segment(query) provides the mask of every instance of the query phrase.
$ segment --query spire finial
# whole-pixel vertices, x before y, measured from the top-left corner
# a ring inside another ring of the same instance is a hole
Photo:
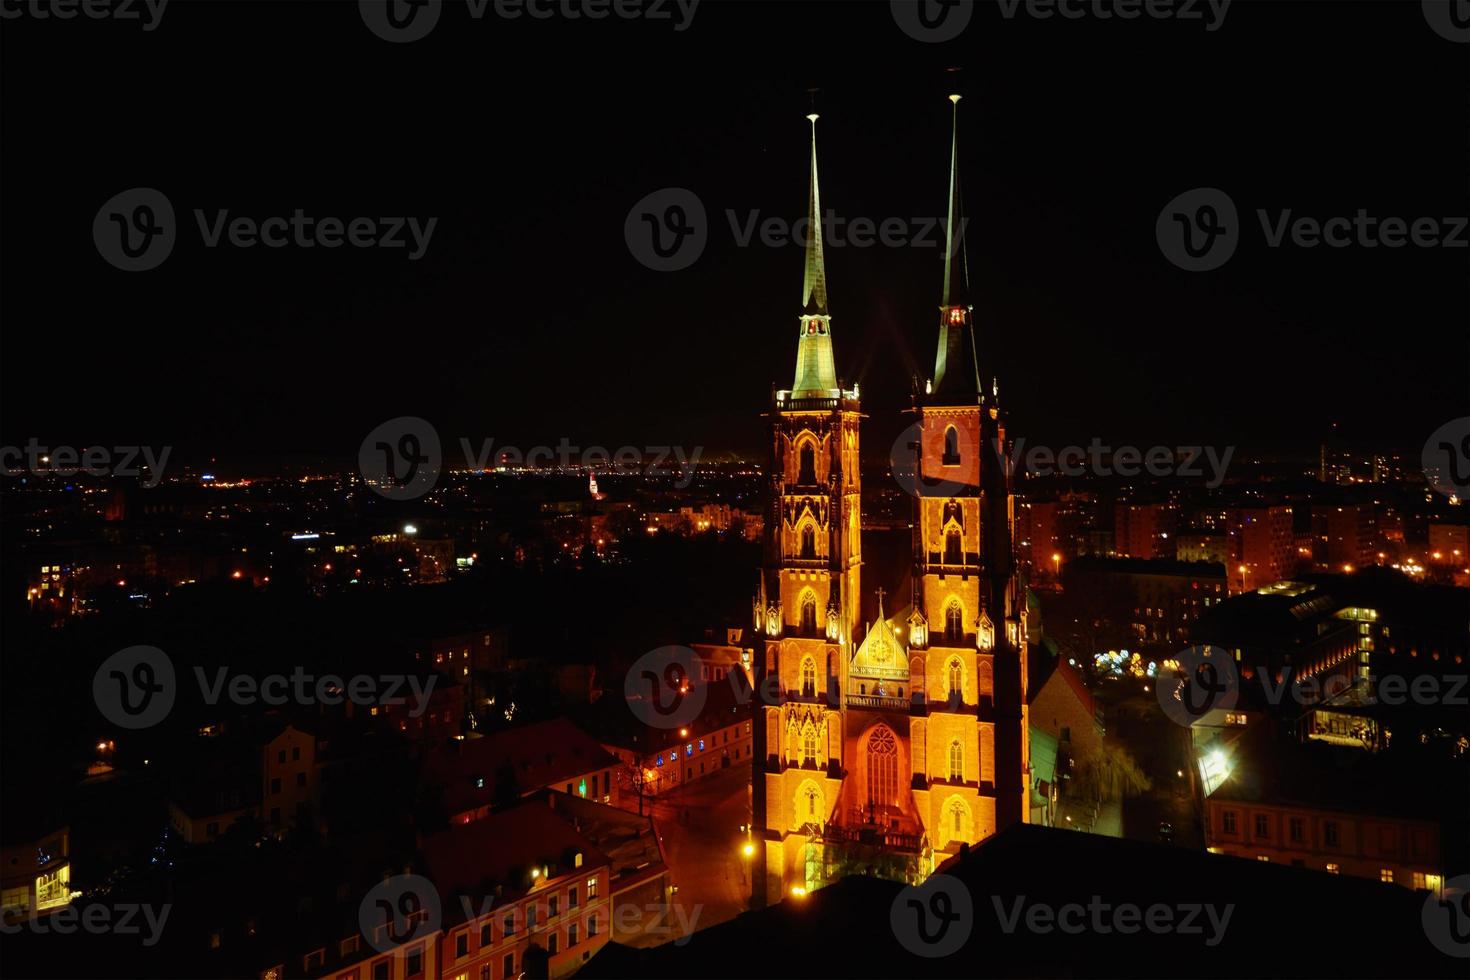
[[[819,117],[815,110],[815,89],[811,89],[813,109],[806,117],[811,124],[810,185],[806,225],[803,288],[796,372],[792,393],[828,393],[838,388],[832,351],[830,314],[828,309],[823,242],[822,212],[819,185],[815,124]]]
[[[969,302],[967,258],[964,235],[967,221],[964,216],[958,161],[958,104],[962,96],[954,90],[947,96],[952,105],[952,128],[949,167],[949,195],[944,230],[945,238],[944,271],[941,304],[940,334],[932,389],[953,394],[983,394],[978,370],[978,351],[974,350],[973,309]],[[957,75],[958,69],[949,69]]]

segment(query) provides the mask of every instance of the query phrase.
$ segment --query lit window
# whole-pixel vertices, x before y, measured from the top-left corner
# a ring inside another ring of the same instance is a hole
[[[1331,874],[1340,874],[1340,865],[1337,863],[1329,863],[1326,864],[1326,871]]]
[[[1380,868],[1380,881],[1386,883],[1394,883],[1394,871],[1390,868]]]
[[[595,876],[587,879],[586,886],[588,899],[591,900],[596,898],[598,894],[598,878]]]

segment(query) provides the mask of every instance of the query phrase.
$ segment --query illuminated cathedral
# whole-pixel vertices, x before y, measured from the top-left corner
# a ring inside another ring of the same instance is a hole
[[[862,415],[857,388],[845,389],[836,374],[821,228],[815,114],[812,123],[807,239],[794,380],[791,389],[776,392],[770,410],[770,449],[764,558],[752,612],[764,646],[753,757],[752,806],[757,842],[753,901],[758,906],[856,872],[920,881],[950,854],[1025,819],[1027,779],[1024,596],[1012,556],[1013,501],[1004,460],[1005,433],[996,389],[982,386],[963,238],[958,153],[958,95],[953,95],[946,248],[933,377],[915,381],[907,469],[897,459],[893,475],[913,493],[911,562],[905,595],[864,594],[859,452]]]

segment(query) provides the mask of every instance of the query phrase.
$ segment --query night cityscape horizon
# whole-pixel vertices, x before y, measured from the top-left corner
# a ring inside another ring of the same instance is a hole
[[[1250,2],[1227,0],[902,0],[784,4],[722,0],[370,0],[268,4],[190,0],[0,0],[0,73],[10,78],[0,232],[6,373],[0,415],[0,977],[444,980],[628,977],[1454,977],[1470,957],[1470,188],[1470,2]]]

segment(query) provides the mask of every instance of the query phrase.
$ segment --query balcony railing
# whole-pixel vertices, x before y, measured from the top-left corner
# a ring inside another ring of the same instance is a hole
[[[885,710],[896,710],[905,711],[909,709],[911,703],[908,697],[849,694],[846,697],[846,703],[849,708],[861,708]]]
[[[920,852],[924,849],[925,838],[921,833],[882,827],[874,825],[845,826],[839,825],[826,825],[822,831],[823,842],[831,844],[856,844],[883,847],[890,850]]]

